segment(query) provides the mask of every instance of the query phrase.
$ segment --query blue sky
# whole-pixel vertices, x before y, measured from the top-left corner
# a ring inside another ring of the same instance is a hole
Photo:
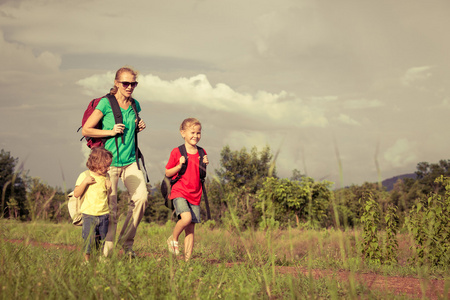
[[[113,84],[114,71],[124,65],[131,65],[140,72],[134,96],[142,104],[141,116],[149,126],[139,137],[152,184],[160,180],[171,149],[183,143],[177,128],[184,118],[194,116],[203,122],[203,137],[200,143],[209,153],[211,175],[220,165],[220,150],[227,145],[236,150],[269,145],[274,152],[278,151],[277,168],[279,176],[290,177],[294,168],[316,179],[334,181],[337,186],[378,181],[377,162],[383,179],[415,171],[417,163],[424,161],[433,162],[449,158],[450,70],[449,56],[450,2],[445,0],[371,1],[348,0],[338,1],[297,0],[263,1],[171,1],[135,0],[126,2],[114,0],[0,0],[0,102],[0,147],[19,159],[31,176],[39,177],[50,185],[72,188],[79,173],[83,171],[87,149],[77,133],[85,107],[91,99],[105,94]],[[343,166],[340,178],[339,162]]]

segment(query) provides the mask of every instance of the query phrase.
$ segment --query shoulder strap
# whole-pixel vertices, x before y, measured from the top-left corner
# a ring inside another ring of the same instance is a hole
[[[110,105],[111,106],[115,122],[115,124],[122,123],[123,123],[123,118],[121,110],[117,100],[115,96],[110,94],[107,94],[106,97],[108,98]],[[124,137],[122,133],[122,143],[124,143]]]
[[[177,177],[181,177],[186,171],[188,163],[188,159],[187,152],[185,145],[186,144],[183,144],[178,147],[182,157],[183,155],[185,158],[185,162],[182,166],[179,172]]]
[[[200,180],[202,187],[203,199],[204,199],[207,215],[207,220],[211,219],[211,215],[210,210],[205,183],[206,172],[206,168],[207,164],[203,163],[203,158],[205,155],[204,149],[201,147],[197,146],[197,147],[199,154],[199,170]]]
[[[134,112],[136,116],[136,125],[139,123],[140,120],[139,113],[136,106],[136,102],[134,98],[132,98],[131,101],[131,105]],[[138,132],[138,127],[136,126],[136,132],[137,130]]]
[[[131,101],[131,105],[134,112],[136,116],[135,136],[135,159],[138,166],[139,171],[140,169],[139,159],[141,159],[142,160],[142,164],[146,174],[147,182],[149,182],[148,173],[146,169],[144,157],[138,146],[138,135],[139,129],[138,125],[141,118],[140,119],[139,113],[136,106],[136,102],[134,98],[132,98]]]
[[[117,100],[115,96],[107,93],[106,97],[108,98],[113,114],[115,122],[115,124],[123,123],[123,118],[120,107]],[[115,135],[115,142],[117,153],[117,162],[119,162],[119,151],[118,140],[119,136],[121,136],[122,142],[123,144],[124,142],[124,134],[120,134],[122,135]]]
[[[116,125],[118,123],[123,123],[123,119],[119,104],[115,96],[110,94],[105,95],[108,99],[112,109]]]
[[[199,169],[200,179],[202,183],[203,183],[206,176],[206,165],[207,164],[203,163],[203,158],[205,155],[204,149],[201,147],[197,146],[197,147],[199,154]]]

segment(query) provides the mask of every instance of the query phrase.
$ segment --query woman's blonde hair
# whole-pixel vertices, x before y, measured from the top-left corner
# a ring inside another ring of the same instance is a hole
[[[198,125],[201,127],[201,123],[198,119],[194,118],[191,117],[184,120],[183,121],[180,126],[180,131],[182,131],[192,127]]]
[[[92,171],[95,172],[99,171],[103,171],[109,167],[111,165],[113,156],[111,152],[102,147],[96,147],[92,149],[92,150],[86,163],[87,168]]]
[[[133,75],[136,79],[139,73],[139,72],[133,69],[133,68],[129,66],[125,66],[116,71],[115,80],[119,80],[122,73],[129,73]],[[117,93],[118,89],[116,85],[114,84],[115,85],[111,88],[110,93],[111,95],[115,95]]]

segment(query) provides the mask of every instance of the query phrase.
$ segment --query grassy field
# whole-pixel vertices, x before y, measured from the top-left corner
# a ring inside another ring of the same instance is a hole
[[[404,296],[396,296],[368,288],[364,284],[352,279],[342,282],[329,278],[313,278],[311,270],[349,271],[353,274],[372,272],[388,276],[405,276],[427,278],[449,278],[448,271],[423,268],[407,261],[411,255],[410,240],[407,234],[399,234],[399,263],[393,266],[366,266],[359,253],[360,231],[341,232],[330,229],[317,231],[293,229],[269,231],[246,231],[211,229],[201,225],[196,228],[196,241],[193,258],[188,262],[168,254],[165,242],[175,224],[169,221],[165,226],[143,223],[139,227],[134,248],[139,257],[133,260],[118,254],[105,261],[94,259],[87,265],[83,264],[81,229],[70,224],[28,223],[0,220],[0,299],[197,299],[353,299],[357,298],[372,299],[409,299]],[[283,266],[298,272],[279,272]],[[180,245],[184,244],[181,236]]]

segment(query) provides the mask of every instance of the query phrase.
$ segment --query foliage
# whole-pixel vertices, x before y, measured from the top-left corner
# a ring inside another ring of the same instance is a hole
[[[435,179],[434,183],[439,186],[428,198],[426,203],[418,202],[411,211],[405,222],[408,229],[412,236],[415,243],[412,247],[416,253],[415,258],[419,264],[423,264],[427,263],[433,266],[443,266],[448,267],[450,264],[450,178],[442,176]],[[438,191],[442,189],[446,191],[442,196]]]
[[[356,185],[337,190],[335,194],[337,209],[339,217],[339,224],[343,224],[344,228],[358,226],[360,223],[361,218],[364,212],[364,208],[361,204],[360,200],[369,194],[379,203],[382,204],[382,207],[387,207],[387,203],[389,198],[387,193],[379,184],[366,182],[360,186]]]
[[[0,179],[1,209],[0,218],[6,217],[15,218],[19,218],[26,215],[27,211],[25,205],[25,200],[26,190],[25,186],[26,174],[23,174],[21,167],[16,171],[18,159],[11,156],[9,151],[8,153],[2,149],[0,153]]]
[[[367,192],[360,200],[365,201],[364,206],[364,210],[363,214],[361,218],[361,222],[363,227],[362,248],[362,253],[365,259],[370,263],[376,264],[380,264],[382,258],[378,240],[378,225],[380,222],[380,215],[378,203],[375,201],[371,192]]]
[[[383,262],[389,264],[393,264],[397,263],[398,246],[398,242],[396,237],[397,233],[398,225],[398,218],[396,213],[397,207],[393,205],[389,205],[387,212],[384,218],[386,226],[386,238],[384,248]]]
[[[244,187],[248,189],[250,193],[256,193],[261,186],[266,177],[276,177],[276,172],[272,160],[273,156],[269,147],[267,145],[259,154],[256,147],[252,148],[250,153],[248,153],[245,147],[238,151],[233,151],[226,145],[221,152],[221,168],[215,171],[221,183],[227,185],[231,189],[238,189]]]
[[[148,222],[154,222],[158,224],[163,224],[172,217],[172,211],[165,207],[164,203],[164,199],[161,194],[160,189],[160,183],[157,183],[154,188],[149,184],[147,185],[147,189],[149,193],[148,196],[148,205],[144,213],[143,221]],[[128,210],[128,201],[129,197],[127,191],[121,191],[121,194],[119,198],[123,206],[127,205]],[[127,197],[123,197],[126,193]]]
[[[30,213],[29,220],[44,220],[60,222],[69,218],[67,207],[64,205],[66,201],[65,195],[58,189],[49,186],[38,178],[32,178],[30,181],[27,194],[27,201],[26,205],[27,209]]]
[[[390,203],[398,208],[399,222],[403,224],[405,218],[409,213],[409,212],[416,203],[418,199],[423,199],[427,197],[421,183],[417,180],[406,178],[395,183],[390,195]]]
[[[226,204],[227,209],[224,214],[221,221],[225,224],[231,229],[235,227],[238,229],[245,228],[253,228],[257,225],[260,218],[260,212],[255,208],[255,204],[257,200],[256,195],[250,192],[249,188],[241,187],[225,194],[223,199]]]
[[[424,194],[429,194],[430,192],[434,192],[445,191],[444,187],[434,180],[440,176],[444,176],[449,177],[450,175],[450,160],[441,160],[437,163],[433,163],[423,162],[418,163],[417,168],[416,175],[419,183]]]
[[[269,147],[265,147],[259,153],[255,146],[249,153],[244,147],[239,151],[232,151],[229,146],[225,146],[221,152],[221,167],[215,171],[217,176],[212,177],[208,176],[206,183],[212,216],[217,222],[227,224],[230,228],[235,227],[237,223],[233,221],[232,217],[233,213],[239,219],[238,226],[245,228],[253,228],[258,224],[260,216],[260,212],[255,209],[256,197],[257,192],[261,187],[266,177],[276,177],[276,173],[272,155]]]
[[[277,222],[285,226],[290,222],[295,222],[298,226],[300,221],[305,222],[305,226],[312,228],[316,228],[323,224],[327,217],[327,211],[331,195],[330,186],[332,184],[326,181],[322,182],[315,182],[311,177],[303,177],[301,181],[291,181],[287,179],[267,178],[263,184],[257,195],[258,201],[254,207],[260,211],[262,218],[262,222],[266,225],[268,219],[272,219]]]
[[[202,226],[196,227],[195,256],[188,264],[169,255],[164,242],[173,227],[173,222],[166,226],[145,223],[141,224],[135,242],[138,257],[131,261],[119,254],[106,261],[93,260],[88,264],[83,264],[82,252],[76,246],[82,243],[81,228],[66,224],[57,225],[46,222],[15,222],[8,220],[0,220],[3,238],[0,242],[0,288],[3,299],[70,299],[74,298],[89,299],[148,299],[169,299],[173,298],[188,299],[282,299],[286,298],[299,299],[404,299],[405,296],[388,295],[384,289],[380,295],[368,287],[370,283],[357,280],[359,274],[371,272],[383,276],[416,276],[418,272],[402,266],[388,267],[368,267],[363,265],[357,256],[355,244],[360,231],[343,231],[331,229],[313,230],[302,229],[274,230],[270,232],[249,230],[231,233],[226,230],[218,228],[212,230]],[[315,276],[317,269],[330,269],[336,274],[343,269],[352,271],[347,279],[339,281],[338,276],[321,279]],[[346,268],[342,261],[339,246],[341,238],[346,246],[343,250],[350,263]],[[429,271],[421,275],[424,280],[434,278],[436,273]],[[410,240],[406,233],[402,238],[402,245]],[[23,243],[7,241],[11,239],[27,241]],[[245,254],[247,249],[252,258]]]

